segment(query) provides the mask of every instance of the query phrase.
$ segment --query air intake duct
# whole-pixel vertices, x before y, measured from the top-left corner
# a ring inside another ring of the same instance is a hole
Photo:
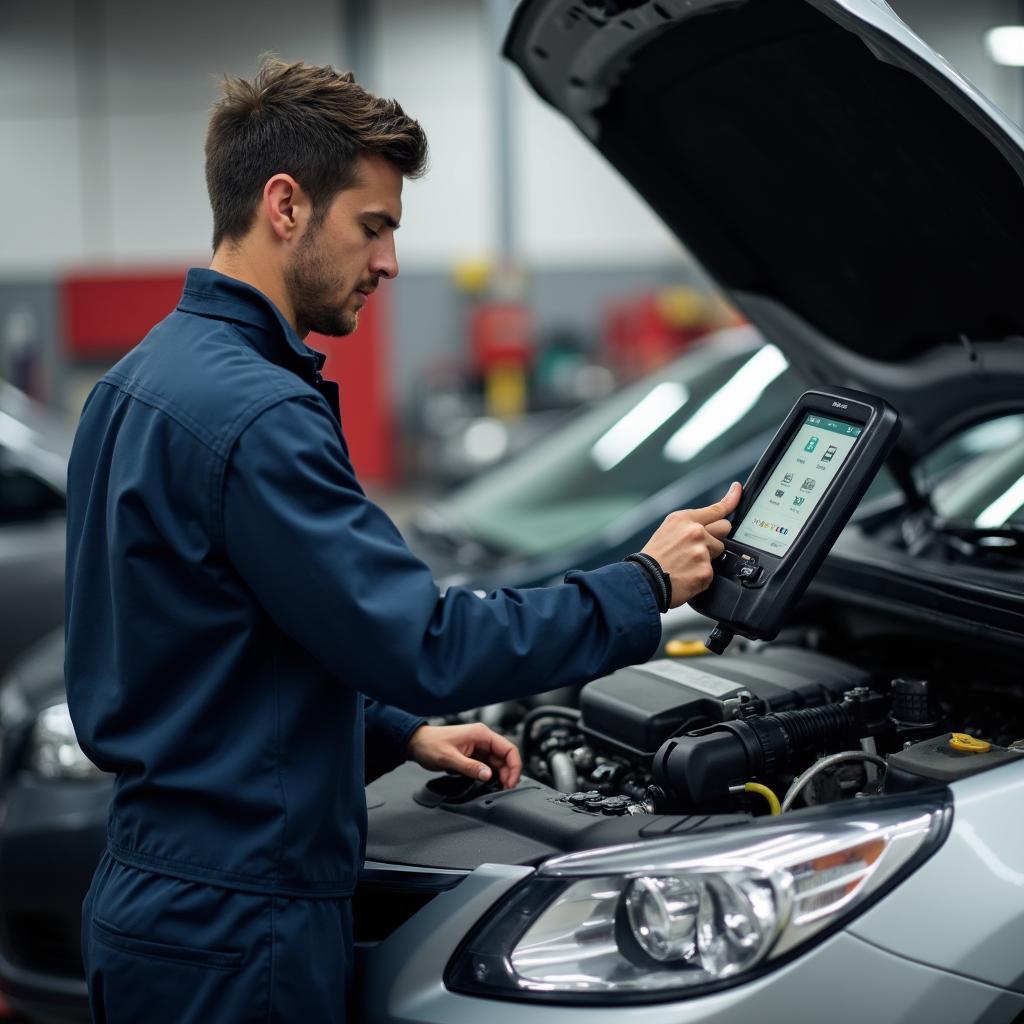
[[[653,772],[657,785],[665,792],[672,809],[709,812],[729,809],[734,801],[729,789],[755,779],[774,779],[778,774],[787,772],[795,759],[814,753],[848,748],[865,735],[875,735],[891,727],[886,718],[887,702],[882,696],[863,686],[846,691],[841,702],[824,706],[762,715],[745,715],[737,720],[719,723],[667,740],[654,757]]]

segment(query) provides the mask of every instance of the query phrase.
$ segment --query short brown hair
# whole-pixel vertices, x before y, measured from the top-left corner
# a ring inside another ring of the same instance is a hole
[[[397,101],[380,98],[359,86],[351,72],[342,74],[331,67],[286,62],[266,56],[252,82],[226,76],[222,83],[223,97],[212,109],[206,140],[206,179],[214,220],[213,245],[215,251],[224,240],[239,240],[250,230],[265,183],[276,173],[291,174],[311,198],[314,220],[324,215],[335,195],[355,182],[357,160],[364,155],[381,155],[408,177],[418,177],[426,170],[427,140],[419,123],[407,116]]]

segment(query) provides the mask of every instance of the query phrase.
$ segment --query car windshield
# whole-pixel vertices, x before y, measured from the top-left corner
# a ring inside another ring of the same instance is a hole
[[[497,550],[523,556],[540,556],[587,544],[648,499],[692,476],[695,495],[724,482],[718,479],[701,482],[718,459],[776,427],[802,389],[777,347],[760,343],[752,329],[742,328],[717,334],[714,340],[692,349],[661,370],[588,409],[525,454],[464,487],[438,507],[442,518],[463,534]]]
[[[932,508],[943,520],[981,531],[1024,526],[1024,415],[1016,414],[980,423],[948,441],[926,460],[921,479],[938,478],[931,491]]]

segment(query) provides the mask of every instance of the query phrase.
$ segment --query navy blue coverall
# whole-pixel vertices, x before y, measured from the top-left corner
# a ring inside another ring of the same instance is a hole
[[[209,269],[190,271],[180,305],[96,384],[83,411],[69,470],[66,683],[77,737],[93,762],[116,775],[107,846],[83,909],[83,952],[95,1021],[230,1024],[246,1021],[343,1022],[351,964],[351,895],[365,851],[365,782],[399,764],[421,715],[452,711],[582,681],[651,657],[661,636],[654,594],[637,566],[626,562],[569,576],[562,586],[479,595],[454,587],[441,596],[428,568],[411,553],[386,515],[366,498],[353,473],[339,421],[336,388],[319,377],[323,358],[306,346],[265,295]]]

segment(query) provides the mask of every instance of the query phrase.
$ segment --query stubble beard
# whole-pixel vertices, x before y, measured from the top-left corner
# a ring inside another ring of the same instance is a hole
[[[358,316],[356,312],[346,309],[336,296],[348,294],[345,279],[335,272],[318,242],[319,230],[313,230],[306,233],[285,269],[284,282],[295,318],[297,330],[301,337],[313,332],[332,337],[341,337],[352,333],[358,325]]]

